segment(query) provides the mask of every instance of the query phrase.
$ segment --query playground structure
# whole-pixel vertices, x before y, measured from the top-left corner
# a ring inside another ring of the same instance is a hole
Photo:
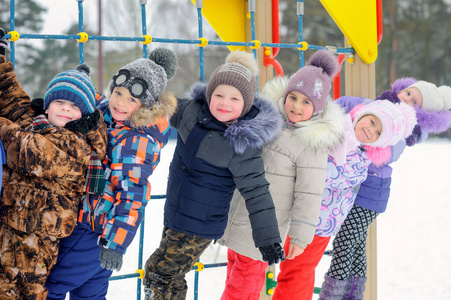
[[[83,31],[83,0],[75,0],[78,4],[78,35],[21,34],[15,30],[15,0],[10,0],[10,32],[5,36],[10,40],[11,60],[15,64],[15,44],[21,39],[70,39],[78,41],[80,63],[84,63],[84,43],[94,40],[102,40],[126,42],[139,42],[143,44],[143,57],[147,58],[147,48],[150,43],[166,43],[195,44],[199,46],[199,78],[205,82],[203,49],[209,45],[226,46],[232,51],[236,49],[252,51],[259,63],[260,73],[258,80],[258,87],[262,87],[266,81],[276,75],[283,75],[283,69],[276,57],[280,48],[292,48],[299,53],[299,67],[304,66],[304,52],[309,49],[316,50],[327,49],[337,54],[340,65],[345,62],[345,95],[358,96],[375,99],[375,68],[374,63],[377,58],[377,46],[382,37],[382,0],[341,0],[319,0],[343,33],[346,47],[341,48],[332,46],[322,47],[308,44],[303,38],[304,1],[297,0],[297,12],[299,28],[299,42],[295,44],[282,44],[279,38],[278,0],[231,0],[227,1],[215,0],[192,0],[198,14],[198,39],[174,39],[153,37],[147,34],[146,19],[146,10],[147,0],[139,0],[142,20],[142,37],[111,37],[90,35]],[[365,299],[372,300],[377,299],[376,238],[376,221],[370,226],[367,244],[368,268]],[[112,281],[129,278],[137,278],[137,299],[141,299],[141,280],[144,274],[142,267],[143,255],[142,251],[144,234],[144,215],[140,230],[138,268],[137,273],[110,277]],[[267,269],[267,279],[260,299],[270,299],[275,283],[275,269],[273,265]],[[209,41],[203,35],[203,15],[221,39],[221,41]],[[199,261],[195,267],[195,280],[194,299],[197,299],[199,272],[207,268],[222,267],[227,263],[204,265]],[[340,73],[334,79],[333,99],[340,97]],[[152,199],[163,199],[165,195],[152,195]],[[228,22],[231,18],[235,22]]]

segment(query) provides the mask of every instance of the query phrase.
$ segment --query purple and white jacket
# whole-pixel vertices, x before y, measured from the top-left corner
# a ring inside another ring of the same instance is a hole
[[[343,159],[337,157],[344,151],[331,151],[328,157],[328,163],[326,169],[326,180],[322,198],[321,207],[317,228],[315,234],[322,237],[327,237],[335,235],[339,230],[341,226],[353,205],[356,195],[354,189],[357,187],[366,179],[368,167],[371,163],[362,147],[360,147],[354,132],[351,118],[348,116],[347,122],[349,122],[348,126],[344,126],[345,130],[344,134],[345,140],[343,142],[349,150],[344,154],[347,158]]]

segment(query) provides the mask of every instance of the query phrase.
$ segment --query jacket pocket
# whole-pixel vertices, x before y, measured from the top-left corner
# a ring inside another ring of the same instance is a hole
[[[33,271],[36,264],[40,248],[39,238],[34,234],[18,234],[17,232],[6,226],[0,226],[0,245],[2,253],[1,258],[1,264],[5,267],[18,268],[22,271]]]
[[[40,188],[33,187],[29,185],[15,184],[9,184],[3,187],[3,194],[2,201],[4,205],[25,208],[32,210],[38,210],[44,206],[46,202],[48,195],[48,191]]]
[[[76,203],[69,203],[72,201],[68,197],[52,194],[48,200],[46,205],[41,212],[41,222],[39,222],[36,232],[47,236],[52,236],[60,239],[69,236],[76,226],[77,208],[78,210]]]

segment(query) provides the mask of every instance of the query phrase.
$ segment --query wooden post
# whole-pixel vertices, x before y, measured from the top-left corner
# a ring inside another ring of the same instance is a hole
[[[255,33],[256,39],[263,43],[272,43],[272,0],[256,0],[255,23]],[[258,89],[260,92],[265,82],[273,77],[274,72],[274,68],[271,66],[265,67],[263,64],[263,55],[264,51],[262,46],[260,49],[257,49],[257,59],[259,64]],[[246,41],[251,41],[252,39],[250,22],[250,18],[246,24]],[[248,12],[248,0],[245,1],[246,8],[246,12]],[[247,48],[246,51],[251,51],[251,49]]]
[[[345,95],[350,96],[354,96],[365,97],[371,99],[375,99],[376,95],[375,87],[376,83],[375,76],[375,64],[365,64],[356,53],[354,64],[345,63]],[[375,220],[368,230],[367,247],[366,246],[368,264],[366,288],[364,295],[365,300],[377,300],[377,225]],[[346,39],[344,44],[347,44]]]
[[[255,19],[255,33],[256,39],[263,43],[272,42],[272,0],[256,0],[256,10],[254,15]],[[263,66],[263,54],[264,52],[263,47],[257,50],[257,59],[259,64],[258,89],[260,92],[266,82],[273,77],[274,71],[273,66]],[[246,41],[251,41],[252,39],[250,21],[246,23]],[[271,300],[271,295],[266,295],[266,280],[262,290],[260,299],[265,300]],[[266,272],[271,271],[275,275],[275,265],[267,268]],[[245,3],[246,7],[246,11],[248,11],[248,1],[246,0]]]

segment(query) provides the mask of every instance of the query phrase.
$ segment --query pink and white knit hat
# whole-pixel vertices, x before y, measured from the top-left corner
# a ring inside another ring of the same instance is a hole
[[[414,108],[404,103],[394,104],[386,100],[376,100],[366,105],[362,105],[358,110],[354,110],[350,113],[353,118],[353,126],[355,127],[357,122],[365,115],[374,115],[382,122],[382,130],[381,134],[377,140],[371,143],[365,143],[365,145],[376,147],[384,148],[388,146],[397,144],[401,140],[407,138],[412,132],[414,127],[417,123],[416,116]]]

